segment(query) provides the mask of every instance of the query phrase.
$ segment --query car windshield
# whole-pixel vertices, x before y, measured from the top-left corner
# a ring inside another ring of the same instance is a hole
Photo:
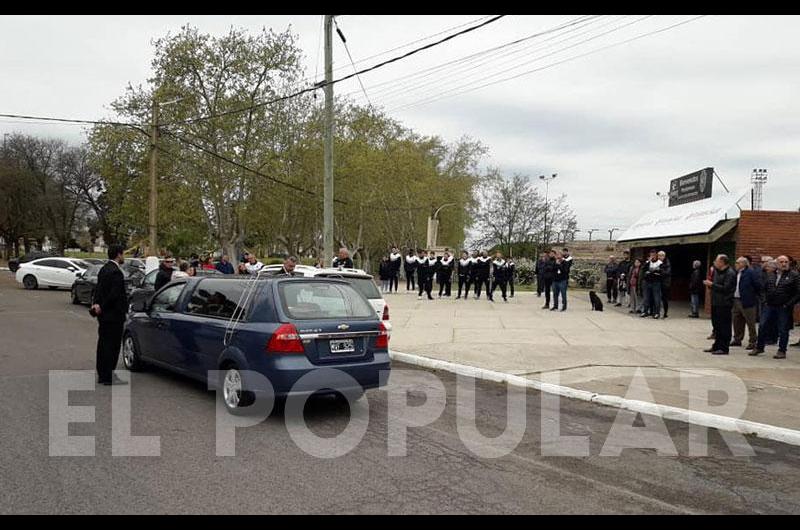
[[[92,265],[82,260],[71,260],[72,263],[76,266],[80,268],[85,270],[89,269]]]
[[[363,296],[348,284],[313,282],[286,282],[279,286],[280,299],[285,312],[293,320],[363,319],[375,318],[374,311]]]

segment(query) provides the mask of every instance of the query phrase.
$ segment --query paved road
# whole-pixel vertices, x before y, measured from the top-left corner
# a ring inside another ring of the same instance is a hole
[[[379,390],[368,395],[370,422],[366,437],[349,456],[329,461],[311,458],[294,445],[280,414],[258,426],[238,431],[238,457],[215,457],[214,398],[200,386],[163,373],[146,373],[133,377],[133,435],[161,437],[161,458],[111,458],[109,390],[72,394],[71,405],[96,405],[96,424],[71,426],[71,435],[97,435],[96,458],[52,458],[48,456],[48,370],[93,368],[94,326],[84,309],[72,307],[65,292],[22,292],[4,274],[0,278],[0,513],[393,513],[404,514],[429,513],[800,513],[800,450],[764,441],[750,440],[758,455],[752,459],[735,459],[715,432],[709,459],[659,458],[647,451],[629,451],[621,458],[543,459],[539,429],[529,428],[522,443],[512,455],[496,460],[480,459],[467,450],[456,432],[455,379],[440,373],[450,400],[438,422],[410,431],[408,458],[387,457],[387,393]],[[598,455],[617,411],[580,403],[565,402],[561,411],[564,435],[591,435],[593,455]],[[488,437],[505,429],[506,401],[502,387],[477,383],[477,427]],[[316,400],[306,410],[306,422],[321,437],[341,433],[350,415],[347,406],[328,400]],[[539,394],[529,393],[528,425],[539,426]],[[678,449],[686,451],[688,427],[668,424]],[[392,384],[399,385],[409,375],[401,375]]]

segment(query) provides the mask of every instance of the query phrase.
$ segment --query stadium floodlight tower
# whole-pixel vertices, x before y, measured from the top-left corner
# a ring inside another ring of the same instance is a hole
[[[764,205],[763,201],[764,195],[764,188],[768,182],[768,170],[764,169],[754,169],[752,175],[753,194],[752,205],[754,211],[762,211]]]

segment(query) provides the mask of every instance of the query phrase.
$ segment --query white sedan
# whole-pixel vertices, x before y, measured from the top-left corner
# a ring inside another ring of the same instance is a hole
[[[362,270],[354,269],[318,269],[313,267],[298,265],[294,271],[297,275],[308,278],[319,278],[340,279],[350,284],[368,300],[375,310],[379,318],[383,321],[389,332],[391,332],[391,325],[388,305],[374,281],[373,277]],[[278,273],[283,270],[283,265],[272,265],[263,268],[266,274]]]
[[[16,274],[16,280],[28,290],[35,290],[41,287],[46,287],[52,289],[71,289],[76,279],[91,266],[87,263],[79,259],[61,258],[44,258],[21,265]]]

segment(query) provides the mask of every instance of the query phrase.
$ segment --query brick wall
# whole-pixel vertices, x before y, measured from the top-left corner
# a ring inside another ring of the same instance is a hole
[[[792,212],[771,212],[765,211],[759,212],[743,211],[741,217],[737,237],[737,256],[750,255],[758,262],[762,256],[770,256],[776,258],[781,255],[788,255],[800,260],[800,213]]]

